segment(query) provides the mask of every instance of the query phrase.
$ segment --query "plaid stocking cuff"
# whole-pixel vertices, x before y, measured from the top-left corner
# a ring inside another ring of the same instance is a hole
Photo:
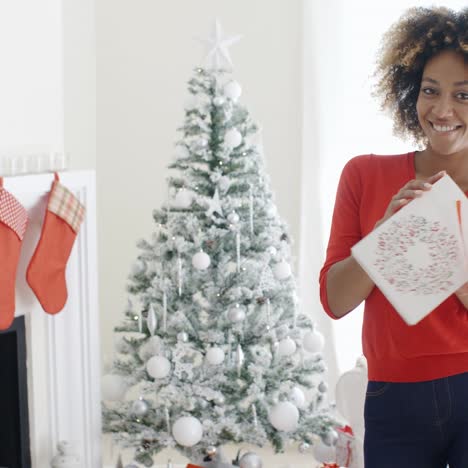
[[[22,241],[25,233],[28,219],[27,212],[14,196],[4,189],[0,187],[0,221],[12,229],[17,234],[18,238]]]
[[[85,208],[73,193],[57,181],[54,184],[50,195],[47,209],[61,218],[77,233],[84,218]]]

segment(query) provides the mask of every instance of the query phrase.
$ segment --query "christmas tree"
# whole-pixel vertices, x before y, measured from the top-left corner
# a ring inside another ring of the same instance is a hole
[[[140,252],[131,272],[128,289],[131,297],[123,322],[115,330],[118,340],[116,346],[117,355],[112,370],[103,380],[105,432],[112,432],[120,445],[136,447],[135,459],[150,467],[154,454],[167,447],[175,447],[192,460],[200,460],[207,447],[247,443],[261,446],[272,444],[276,451],[282,451],[288,442],[298,441],[303,449],[319,438],[330,440],[333,422],[325,403],[326,384],[318,378],[325,369],[322,357],[323,337],[314,327],[309,317],[299,312],[297,292],[290,265],[290,241],[286,226],[277,213],[264,163],[258,128],[239,101],[241,87],[232,77],[227,47],[238,38],[222,39],[218,23],[209,44],[208,66],[196,69],[188,84],[189,98],[174,161],[170,168],[174,172],[168,180],[170,196],[168,202],[153,213],[156,228],[151,241],[141,240],[138,245]]]

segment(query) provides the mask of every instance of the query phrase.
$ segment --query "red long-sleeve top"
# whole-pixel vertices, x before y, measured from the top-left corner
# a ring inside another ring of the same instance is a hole
[[[451,296],[426,317],[414,326],[407,325],[378,288],[374,287],[365,301],[362,335],[363,352],[367,359],[369,380],[397,382],[416,382],[445,377],[468,371],[468,311],[455,295]],[[386,156],[366,155],[358,156],[350,160],[343,169],[337,192],[326,259],[320,274],[320,295],[323,307],[329,316],[336,319],[329,307],[326,287],[327,273],[332,265],[350,256],[352,246],[369,233],[383,216],[393,196],[410,180],[415,178],[414,152],[405,154]]]

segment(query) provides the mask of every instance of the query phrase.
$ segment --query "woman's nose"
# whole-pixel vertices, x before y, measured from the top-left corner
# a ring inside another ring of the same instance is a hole
[[[434,105],[433,110],[432,110],[435,117],[442,119],[453,116],[453,108],[450,97],[443,97],[441,96],[436,102]]]

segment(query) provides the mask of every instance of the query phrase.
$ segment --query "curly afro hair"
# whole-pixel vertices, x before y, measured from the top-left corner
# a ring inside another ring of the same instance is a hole
[[[430,8],[416,7],[407,10],[399,20],[384,35],[378,57],[375,75],[377,79],[374,95],[381,100],[383,110],[389,111],[393,119],[395,135],[410,139],[420,146],[426,145],[427,141],[418,120],[416,106],[424,67],[427,61],[439,53],[446,50],[453,50],[463,55],[466,63],[468,63],[468,7],[458,12],[442,7],[434,7]]]

